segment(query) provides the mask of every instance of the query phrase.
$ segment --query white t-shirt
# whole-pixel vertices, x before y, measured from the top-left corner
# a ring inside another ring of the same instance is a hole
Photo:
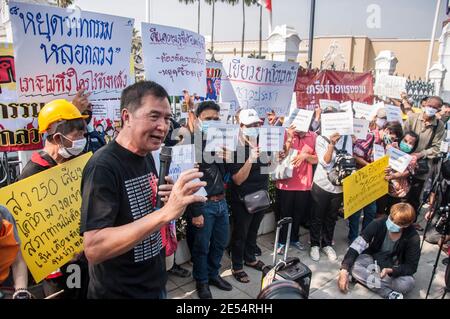
[[[314,175],[313,182],[315,184],[324,190],[328,192],[338,194],[343,192],[342,186],[336,186],[331,183],[328,178],[328,173],[332,168],[335,162],[336,152],[337,151],[333,151],[332,160],[328,164],[324,162],[324,156],[328,148],[329,143],[321,136],[318,136],[316,140],[316,153],[318,157],[318,164]],[[345,147],[346,151],[353,156],[353,145],[351,136],[347,136],[347,139]],[[343,149],[344,141],[344,136],[341,136],[335,146],[338,150]]]

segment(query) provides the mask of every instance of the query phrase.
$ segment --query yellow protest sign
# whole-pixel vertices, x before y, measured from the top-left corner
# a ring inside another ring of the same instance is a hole
[[[81,205],[81,193],[80,188],[83,168],[93,153],[89,153],[0,189],[0,203],[8,208],[16,221],[21,244],[21,250],[28,267],[36,282],[39,282],[52,272],[72,259],[75,255],[83,250],[82,238],[79,234]]]
[[[382,196],[388,193],[388,183],[385,179],[385,170],[389,163],[389,156],[385,156],[357,171],[343,180],[344,210],[344,217],[347,218],[353,214]]]

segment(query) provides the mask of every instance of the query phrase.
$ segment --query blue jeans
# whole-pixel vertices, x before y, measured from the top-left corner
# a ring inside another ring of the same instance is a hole
[[[362,226],[362,230],[366,229],[364,228],[373,221],[376,215],[376,202],[372,202],[372,203],[368,205],[359,211],[355,213],[348,218],[349,228],[348,239],[350,245],[359,235],[359,222],[362,212],[364,215]]]
[[[228,241],[229,233],[229,216],[227,203],[225,199],[217,202],[208,201],[204,204],[203,209],[204,225],[200,228],[193,226],[191,222],[189,226],[194,238],[192,250],[193,276],[196,281],[202,283],[207,283],[210,278],[216,278],[219,274],[219,270],[221,266],[221,260]]]

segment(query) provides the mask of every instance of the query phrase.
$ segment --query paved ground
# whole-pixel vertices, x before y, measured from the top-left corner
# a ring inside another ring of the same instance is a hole
[[[351,284],[349,294],[342,294],[337,287],[337,277],[339,268],[347,247],[347,235],[348,229],[345,220],[341,219],[337,223],[335,235],[335,248],[338,255],[338,260],[334,262],[329,262],[326,256],[322,254],[319,262],[312,261],[308,254],[309,246],[309,234],[305,229],[301,229],[301,242],[307,245],[308,250],[301,252],[293,248],[289,249],[289,256],[298,256],[312,271],[312,279],[310,295],[310,299],[379,299],[380,297],[359,284]],[[221,275],[233,285],[233,290],[228,292],[219,290],[215,287],[210,288],[215,299],[254,299],[259,294],[260,288],[261,273],[249,267],[244,268],[251,278],[251,283],[244,284],[237,282],[230,273],[230,258],[226,255],[222,260]],[[416,280],[416,288],[407,298],[424,300],[439,247],[425,243],[420,262],[418,271],[415,276]],[[191,278],[180,278],[170,274],[167,286],[169,298],[182,299],[198,299],[195,286],[195,281]],[[260,259],[268,265],[272,262],[273,254],[274,232],[258,237],[258,244],[263,253]],[[429,298],[441,298],[443,291],[445,266],[439,261],[436,276],[433,283]],[[192,270],[192,263],[185,263],[183,267]],[[440,261],[445,256],[442,252]],[[448,293],[446,299],[450,298]]]

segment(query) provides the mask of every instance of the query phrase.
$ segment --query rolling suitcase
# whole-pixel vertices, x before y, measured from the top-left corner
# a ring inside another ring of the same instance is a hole
[[[267,266],[263,268],[262,283],[262,290],[270,285],[273,281],[292,281],[297,283],[300,287],[302,298],[307,299],[309,295],[312,273],[308,266],[302,263],[298,257],[287,257],[292,227],[292,217],[286,217],[277,222],[276,234],[274,246],[274,253],[272,266]],[[288,230],[286,244],[283,259],[280,259],[277,263],[277,249],[281,228],[286,225],[288,225]]]

